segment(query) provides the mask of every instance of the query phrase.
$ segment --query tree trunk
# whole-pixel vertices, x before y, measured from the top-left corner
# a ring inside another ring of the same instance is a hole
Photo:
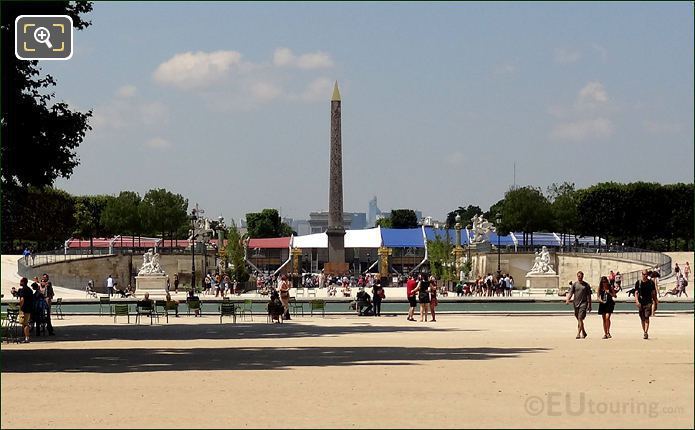
[[[91,234],[90,237],[90,255],[93,255],[94,254],[93,243],[93,238]]]

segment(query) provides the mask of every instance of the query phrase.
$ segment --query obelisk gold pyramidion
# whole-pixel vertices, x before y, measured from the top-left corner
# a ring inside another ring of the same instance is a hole
[[[333,274],[342,274],[348,272],[348,265],[345,261],[345,253],[344,242],[345,230],[343,224],[343,197],[342,174],[342,149],[341,126],[341,97],[336,80],[331,101],[330,155],[329,176],[329,217],[327,233],[328,239],[328,262],[324,267],[325,272]]]

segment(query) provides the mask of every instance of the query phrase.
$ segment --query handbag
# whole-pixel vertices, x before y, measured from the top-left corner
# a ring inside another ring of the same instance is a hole
[[[381,299],[385,299],[386,298],[385,293],[383,289],[384,288],[380,289],[379,290],[378,294]]]

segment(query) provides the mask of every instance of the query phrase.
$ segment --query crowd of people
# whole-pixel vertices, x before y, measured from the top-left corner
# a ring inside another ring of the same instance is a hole
[[[23,343],[29,343],[32,330],[35,330],[35,336],[41,336],[42,333],[46,333],[50,336],[56,335],[51,322],[51,306],[55,295],[52,284],[47,274],[43,274],[40,281],[38,277],[33,278],[33,282],[29,286],[29,280],[24,277],[20,279],[19,290],[14,291],[19,300],[19,307],[18,322],[22,327],[24,338]]]
[[[514,286],[514,279],[510,274],[506,273],[494,274],[488,272],[486,276],[479,276],[473,283],[464,283],[461,281],[458,282],[455,288],[457,296],[470,296],[491,297],[496,296],[511,297]]]

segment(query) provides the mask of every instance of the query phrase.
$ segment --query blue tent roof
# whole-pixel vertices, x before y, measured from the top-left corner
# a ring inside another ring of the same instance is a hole
[[[512,246],[516,245],[511,235],[504,235],[506,236],[501,236],[499,237],[500,241],[499,242],[500,246]],[[489,237],[490,244],[495,245],[497,245],[498,241],[498,237],[496,233],[497,232],[490,232],[488,237]]]
[[[432,227],[425,227],[425,233],[428,241],[432,241],[436,240],[436,236],[439,236],[440,239],[446,241],[447,235],[447,229],[436,229]],[[449,239],[450,243],[454,245],[456,244],[456,229],[448,229]],[[468,245],[468,237],[465,229],[461,229],[461,245]]]
[[[424,241],[421,228],[401,229],[390,229],[382,228],[381,231],[383,246],[392,248],[407,247],[411,247],[424,248]]]

